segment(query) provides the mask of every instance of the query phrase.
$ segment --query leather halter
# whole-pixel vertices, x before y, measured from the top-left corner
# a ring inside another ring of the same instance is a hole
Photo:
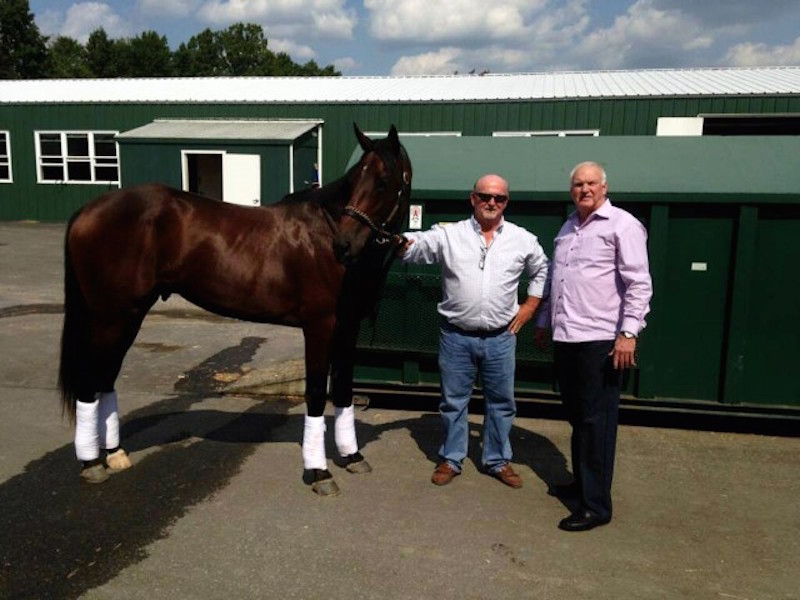
[[[401,187],[398,191],[396,201],[388,216],[380,226],[379,226],[364,212],[352,205],[347,205],[342,209],[344,214],[354,219],[369,228],[376,236],[373,241],[380,245],[392,242],[395,243],[404,243],[406,240],[405,236],[398,234],[394,234],[386,229],[387,225],[393,220],[400,208],[404,193],[408,188],[410,184],[410,179],[409,172],[404,169],[402,172],[402,177],[403,181]],[[332,217],[326,210],[325,215],[335,234],[338,232]]]
[[[367,214],[351,205],[344,207],[343,213],[365,225],[376,235],[375,242],[380,245],[395,241],[403,240],[403,236],[389,232],[385,228],[392,220],[399,209],[402,200],[403,188],[401,187],[397,194],[397,200],[389,215],[380,227],[376,225],[372,219]]]

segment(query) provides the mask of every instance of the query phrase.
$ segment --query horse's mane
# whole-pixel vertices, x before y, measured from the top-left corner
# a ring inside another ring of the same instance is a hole
[[[320,187],[304,189],[287,195],[280,200],[279,204],[296,204],[306,202],[320,204],[329,208],[334,208],[343,204],[344,193],[349,198],[351,183],[355,171],[361,163],[361,158],[345,174],[336,180]],[[398,158],[392,153],[385,138],[374,142],[371,151],[377,152],[385,163],[394,164],[408,158],[405,149],[401,146],[401,154]]]

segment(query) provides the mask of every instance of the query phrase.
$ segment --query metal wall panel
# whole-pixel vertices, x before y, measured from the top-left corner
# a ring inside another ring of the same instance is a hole
[[[356,142],[352,132],[353,121],[364,130],[385,132],[394,123],[401,131],[459,131],[464,135],[490,135],[496,130],[523,130],[600,129],[601,136],[634,135],[654,135],[658,116],[691,116],[721,113],[800,112],[800,96],[776,96],[771,97],[679,98],[540,100],[535,101],[485,102],[302,104],[147,103],[63,104],[0,104],[0,129],[9,130],[14,170],[14,183],[0,185],[0,220],[33,219],[63,221],[84,202],[109,188],[101,185],[42,185],[36,183],[33,133],[37,130],[106,130],[125,131],[145,124],[156,118],[319,118],[324,120],[323,182],[328,182],[342,174]]]

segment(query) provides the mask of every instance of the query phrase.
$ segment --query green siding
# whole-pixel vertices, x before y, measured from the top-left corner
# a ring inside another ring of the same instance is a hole
[[[800,258],[796,242],[800,201],[793,184],[798,168],[799,138],[654,138],[658,118],[737,113],[800,113],[799,96],[729,96],[488,102],[305,104],[196,104],[134,103],[18,105],[0,104],[0,129],[9,131],[14,183],[0,184],[0,219],[62,221],[83,204],[112,186],[36,184],[34,132],[39,130],[126,131],[160,118],[298,118],[323,120],[323,184],[342,175],[356,147],[352,126],[355,121],[364,131],[386,131],[394,123],[401,132],[456,131],[465,136],[490,136],[494,131],[600,129],[600,138],[547,140],[460,141],[471,153],[458,155],[411,138],[404,139],[414,164],[413,199],[425,206],[424,227],[437,220],[456,220],[469,213],[466,192],[478,174],[496,169],[510,178],[513,198],[508,216],[536,232],[548,252],[569,202],[566,187],[568,171],[578,160],[600,159],[609,170],[611,197],[632,211],[648,225],[655,298],[642,342],[641,365],[629,390],[640,397],[739,403],[798,405],[800,393],[792,368],[798,342],[797,285],[792,277]],[[363,332],[361,370],[370,377],[425,383],[436,382],[436,303],[439,285],[436,269],[396,268],[391,274],[377,329]],[[147,154],[128,143],[122,151],[122,179],[180,181],[179,150],[166,145]],[[527,332],[520,340],[521,389],[553,389],[548,356],[533,348]],[[288,181],[288,154],[273,157],[265,145],[229,145],[229,151],[262,154],[262,181]],[[307,178],[303,172],[315,159],[304,139],[295,149],[296,187]],[[707,272],[691,271],[695,255],[709,255]],[[697,345],[687,349],[687,324],[700,331]],[[275,186],[268,193],[278,197],[288,190]]]

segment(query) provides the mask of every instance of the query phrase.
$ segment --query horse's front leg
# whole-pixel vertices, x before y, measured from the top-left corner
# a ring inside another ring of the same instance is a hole
[[[304,327],[306,374],[306,388],[305,392],[306,408],[302,447],[302,453],[304,468],[304,479],[310,483],[314,492],[323,496],[338,495],[339,489],[328,468],[325,446],[325,419],[324,414],[327,396],[327,384],[330,361],[329,348],[333,330],[333,319]]]
[[[355,413],[353,403],[353,385],[355,354],[358,327],[349,328],[342,334],[337,336],[336,350],[332,357],[331,383],[335,415],[335,443],[341,459],[339,464],[345,467],[349,472],[359,474],[371,472],[372,468],[360,452],[355,429]]]

